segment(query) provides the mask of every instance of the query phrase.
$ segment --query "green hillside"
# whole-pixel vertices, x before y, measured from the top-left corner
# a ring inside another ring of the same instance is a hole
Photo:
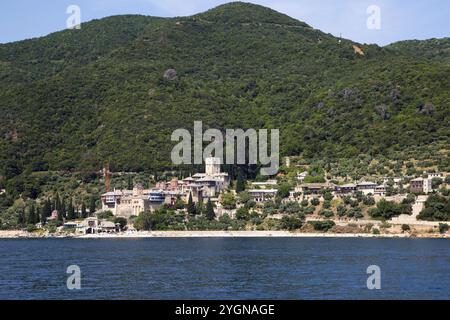
[[[362,154],[387,156],[421,147],[449,147],[450,97],[450,66],[439,59],[429,60],[388,47],[356,44],[364,50],[364,56],[355,53],[352,40],[338,39],[282,14],[260,6],[242,3],[231,3],[191,17],[163,18],[136,16],[116,16],[83,24],[81,30],[67,30],[44,37],[0,46],[0,171],[8,178],[26,170],[79,170],[98,169],[107,161],[113,170],[150,170],[170,165],[171,133],[176,128],[192,129],[194,120],[202,120],[205,127],[223,128],[280,128],[282,155],[298,155],[313,159],[349,158]],[[176,69],[177,78],[164,79],[165,70]]]
[[[386,47],[393,50],[394,50],[401,54],[405,54],[420,58],[428,59],[434,61],[442,63],[450,64],[450,38],[445,38],[441,39],[415,40],[411,40],[396,42]]]

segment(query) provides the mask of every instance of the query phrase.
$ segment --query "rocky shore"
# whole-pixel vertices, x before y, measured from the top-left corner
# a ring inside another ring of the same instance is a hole
[[[421,234],[407,233],[384,233],[380,234],[364,233],[323,233],[313,232],[315,233],[280,231],[150,231],[111,233],[91,234],[79,235],[71,233],[31,233],[19,230],[8,230],[6,231],[0,231],[0,239],[39,238],[68,238],[91,239],[120,238],[171,238],[220,237],[298,237],[315,237],[338,238],[450,238],[450,234],[428,233]]]

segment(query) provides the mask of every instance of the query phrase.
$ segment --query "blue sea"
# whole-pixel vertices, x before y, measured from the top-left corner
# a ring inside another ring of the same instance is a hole
[[[147,239],[24,239],[0,240],[0,299],[450,299],[450,240],[444,239],[278,238],[147,238]],[[72,265],[79,266],[81,288],[70,290],[67,286],[67,268]],[[367,283],[368,276],[367,268],[372,265],[379,266],[381,289],[368,290]]]

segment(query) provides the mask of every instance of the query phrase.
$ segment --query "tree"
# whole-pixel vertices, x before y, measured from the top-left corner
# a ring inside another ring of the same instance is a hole
[[[237,220],[241,220],[245,221],[249,219],[249,210],[245,207],[240,207],[236,212],[236,218]]]
[[[323,195],[325,201],[331,201],[333,198],[333,196],[331,192],[330,191],[326,191]]]
[[[215,219],[216,215],[214,211],[214,208],[212,203],[210,199],[209,198],[206,207],[206,215],[207,219],[211,221]]]
[[[128,176],[127,187],[128,190],[132,190],[134,186],[133,184],[133,180],[131,176]]]
[[[389,219],[395,216],[399,216],[401,214],[412,214],[412,208],[410,204],[398,204],[394,202],[390,201],[385,201],[387,200],[383,199],[378,202],[376,207],[369,209],[369,215],[375,218]]]
[[[245,181],[242,175],[241,171],[240,170],[237,177],[236,186],[236,193],[239,193],[245,190]]]
[[[56,193],[54,204],[54,208],[52,209],[59,211],[61,210],[61,201],[58,193]]]
[[[147,211],[145,212],[141,212],[134,222],[134,227],[138,230],[183,230],[184,226],[182,224],[185,217],[181,215],[177,215],[172,211],[164,209],[159,209],[161,210],[157,210],[153,213]]]
[[[84,202],[82,202],[81,209],[81,218],[87,218],[87,215],[86,206]]]
[[[28,216],[26,220],[26,223],[29,224],[33,224],[33,225],[39,222],[39,216],[36,210],[34,203],[33,203],[29,209]]]
[[[375,201],[374,197],[373,197],[369,195],[363,198],[363,204],[367,206],[370,206],[375,205]]]
[[[26,220],[25,215],[22,209],[18,212],[17,221],[18,226],[22,227],[26,224]]]
[[[199,197],[198,201],[195,207],[196,213],[196,215],[200,215],[203,214],[205,208],[202,197]]]
[[[322,209],[321,209],[319,213],[319,215],[323,216],[327,218],[333,217],[334,215],[333,211]]]
[[[59,213],[62,218],[62,219],[59,220],[62,221],[67,217],[66,205],[65,200],[62,200],[61,203],[61,211],[60,209]]]
[[[244,191],[238,194],[239,202],[243,204],[243,205],[247,207],[251,207],[255,206],[255,202],[254,202],[252,197],[251,196],[247,191]]]
[[[151,220],[150,216],[152,215],[148,212],[141,212],[134,222],[134,227],[138,230],[150,230],[152,226]]]
[[[196,215],[196,210],[195,205],[193,201],[192,193],[190,191],[189,195],[187,207],[187,212],[191,215]]]
[[[123,229],[124,229],[124,228],[127,224],[127,219],[123,217],[117,217],[114,219],[114,223],[116,223],[120,224],[120,228]]]
[[[284,216],[281,220],[280,225],[281,229],[288,230],[290,231],[295,230],[301,228],[302,224],[302,220],[298,218],[291,216]]]
[[[313,226],[316,231],[323,231],[325,232],[332,228],[336,224],[331,220],[326,220],[324,221],[309,221],[309,223],[313,225]]]
[[[104,219],[109,220],[114,217],[113,213],[111,211],[107,210],[108,211],[102,211],[97,213],[97,215],[96,215],[98,219],[102,219],[102,220]]]
[[[431,194],[428,198],[425,203],[424,209],[418,214],[418,219],[422,220],[439,221],[450,221],[450,198],[436,194]]]
[[[181,198],[179,197],[177,197],[174,207],[176,208],[174,209],[180,210],[178,209],[182,209],[186,206],[185,205]]]
[[[402,224],[401,228],[403,232],[410,231],[411,228],[410,227],[408,224]]]
[[[289,184],[283,183],[285,184],[280,185],[277,192],[277,196],[279,196],[281,198],[286,198],[290,195],[289,194],[291,187]]]
[[[96,211],[96,201],[94,197],[92,195],[90,198],[89,210],[89,214],[91,215],[95,213]]]
[[[67,217],[69,220],[73,220],[76,219],[76,216],[74,207],[72,202],[72,198],[71,200],[70,198],[67,212]]]
[[[236,200],[232,193],[225,193],[221,195],[221,199],[220,201],[223,207],[228,210],[236,208]]]
[[[338,216],[342,217],[346,215],[347,215],[347,210],[345,206],[341,204],[337,206],[337,212]]]
[[[44,201],[44,204],[41,210],[41,223],[44,224],[46,223],[46,219],[51,216],[52,209],[51,207],[51,203],[50,199],[48,199]]]
[[[439,232],[442,233],[446,233],[449,229],[449,225],[445,223],[439,223]]]
[[[443,180],[442,179],[438,177],[434,177],[433,179],[432,177],[432,188],[434,189],[438,189],[439,187],[443,182]]]

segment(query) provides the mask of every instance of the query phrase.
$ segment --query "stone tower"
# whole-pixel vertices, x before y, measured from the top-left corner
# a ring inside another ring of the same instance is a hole
[[[210,158],[205,158],[205,171],[206,175],[210,175],[211,176],[217,174],[218,174],[222,171],[220,169],[221,163],[221,159],[216,157],[208,157]]]

